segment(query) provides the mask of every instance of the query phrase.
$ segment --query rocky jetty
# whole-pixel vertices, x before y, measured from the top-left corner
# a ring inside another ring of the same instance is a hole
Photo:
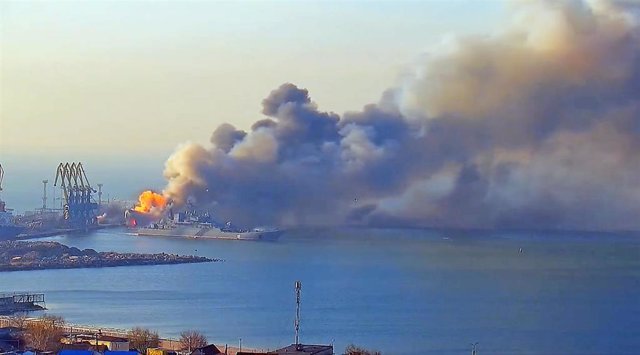
[[[203,257],[162,253],[154,254],[122,253],[110,252],[98,252],[92,249],[86,249],[82,250],[55,242],[45,241],[1,241],[0,246],[0,271],[11,271],[45,269],[88,268],[143,265],[154,265],[211,262],[220,260]]]

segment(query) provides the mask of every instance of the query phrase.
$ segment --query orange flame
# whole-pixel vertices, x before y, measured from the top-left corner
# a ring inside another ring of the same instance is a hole
[[[135,211],[143,213],[149,213],[153,208],[157,208],[162,210],[166,207],[167,203],[167,199],[162,195],[149,190],[148,190],[141,193],[138,199],[138,204],[134,208]]]

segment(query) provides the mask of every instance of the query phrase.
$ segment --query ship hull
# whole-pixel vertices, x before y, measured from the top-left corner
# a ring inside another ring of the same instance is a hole
[[[134,233],[139,236],[173,237],[182,238],[205,239],[236,240],[247,240],[251,241],[268,240],[276,240],[281,235],[282,231],[277,230],[261,231],[234,232],[228,231],[224,231],[213,228],[203,228],[183,226],[172,228],[139,228]]]

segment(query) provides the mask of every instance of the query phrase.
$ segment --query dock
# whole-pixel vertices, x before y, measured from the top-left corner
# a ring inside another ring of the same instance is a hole
[[[13,294],[0,294],[0,314],[11,314],[19,312],[24,312],[42,310],[46,309],[45,304],[45,298],[43,293],[15,293]]]

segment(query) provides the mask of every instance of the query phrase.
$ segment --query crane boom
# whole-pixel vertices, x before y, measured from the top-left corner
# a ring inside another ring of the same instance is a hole
[[[91,194],[95,192],[90,185],[82,164],[73,162],[71,163],[60,163],[56,171],[56,176],[54,182],[54,186],[58,186],[59,181],[63,192],[64,201],[63,212],[63,218],[70,223],[79,226],[88,226],[96,223],[95,211],[97,208],[97,203],[93,202]]]

